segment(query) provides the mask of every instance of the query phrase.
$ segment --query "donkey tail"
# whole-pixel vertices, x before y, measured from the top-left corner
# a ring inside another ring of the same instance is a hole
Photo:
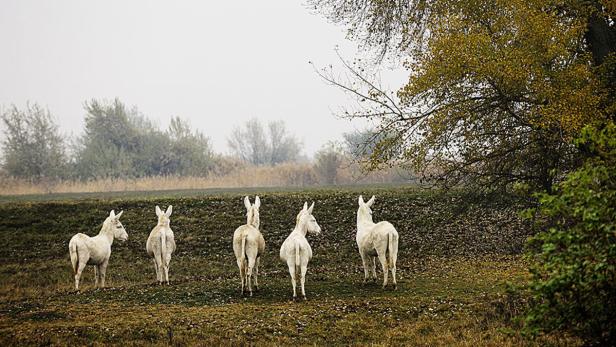
[[[389,269],[394,268],[397,260],[398,244],[398,235],[394,232],[390,231],[388,234],[388,257],[389,255],[388,263],[388,267]]]
[[[295,242],[295,265],[296,267],[300,267],[300,250],[299,243],[297,242]]]
[[[244,233],[241,237],[241,261],[242,267],[243,267],[246,260],[247,256],[245,252],[246,248],[246,239],[247,237]]]
[[[166,239],[166,235],[165,230],[161,230],[160,234],[161,248],[160,246],[161,254],[161,260],[162,264],[160,265],[166,265],[167,251]]]
[[[78,249],[77,245],[73,242],[69,242],[69,252],[73,269],[75,274],[77,273],[78,265],[79,267],[79,260]]]

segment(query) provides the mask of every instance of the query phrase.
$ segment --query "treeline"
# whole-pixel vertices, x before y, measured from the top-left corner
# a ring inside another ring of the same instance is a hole
[[[103,179],[132,179],[161,176],[206,177],[220,177],[254,166],[272,166],[302,162],[293,170],[289,171],[289,165],[285,166],[284,172],[293,172],[290,178],[276,181],[298,185],[350,183],[364,174],[358,162],[370,151],[364,151],[362,143],[369,137],[369,133],[350,133],[345,135],[344,141],[327,143],[316,155],[312,163],[302,153],[303,143],[289,132],[283,121],[275,121],[264,124],[259,119],[253,119],[235,128],[228,137],[228,144],[232,155],[222,155],[213,151],[209,138],[180,117],[173,117],[167,129],[162,129],[135,108],[129,108],[118,99],[108,102],[93,99],[84,104],[85,118],[83,131],[78,137],[70,138],[63,136],[51,113],[37,104],[28,104],[23,110],[14,105],[1,114],[4,136],[2,147],[2,176],[37,183],[50,183],[69,180],[84,181]],[[378,181],[405,180],[402,176],[389,173]]]
[[[212,169],[214,157],[208,138],[198,131],[192,130],[186,121],[178,117],[173,117],[168,129],[161,130],[135,108],[129,109],[118,99],[107,103],[94,100],[85,103],[84,108],[86,113],[83,134],[70,141],[63,137],[50,112],[37,104],[27,105],[25,109],[21,110],[14,106],[2,114],[5,136],[3,144],[3,169],[8,176],[35,180],[74,179],[85,179],[105,177],[138,177],[173,174],[186,175],[203,175]]]

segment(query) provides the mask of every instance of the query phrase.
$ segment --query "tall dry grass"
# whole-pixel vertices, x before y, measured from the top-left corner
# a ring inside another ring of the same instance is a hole
[[[254,167],[250,166],[238,167],[223,174],[211,174],[205,177],[187,176],[159,176],[136,178],[104,178],[84,181],[80,180],[67,180],[36,182],[26,180],[0,176],[0,195],[16,195],[62,193],[77,193],[127,191],[177,190],[184,189],[232,188],[245,187],[297,187],[314,186],[321,183],[311,164],[288,163],[274,166],[262,166]],[[407,179],[392,169],[368,173],[362,173],[357,166],[348,165],[340,168],[336,184],[372,183],[380,183],[401,182]]]

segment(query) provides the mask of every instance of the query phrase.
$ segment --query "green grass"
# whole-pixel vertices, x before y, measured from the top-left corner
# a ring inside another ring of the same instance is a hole
[[[261,268],[260,289],[252,298],[239,295],[239,276],[231,246],[233,229],[246,222],[241,190],[163,194],[93,197],[48,201],[13,201],[0,204],[0,273],[0,345],[25,344],[131,344],[135,345],[154,344],[233,344],[297,344],[340,345],[354,344],[467,345],[574,344],[579,342],[562,336],[547,336],[537,341],[526,341],[517,334],[510,315],[519,309],[519,303],[505,295],[505,282],[522,283],[528,275],[519,254],[529,229],[517,216],[518,203],[507,198],[488,203],[481,199],[469,200],[456,193],[442,195],[407,187],[356,187],[344,189],[261,190],[261,225],[267,245]],[[378,194],[374,209],[374,220],[390,220],[399,231],[398,290],[382,289],[377,282],[362,286],[363,272],[355,246],[355,213],[359,191],[365,195]],[[95,235],[110,209],[125,210],[122,220],[129,234],[129,241],[114,243],[107,279],[108,289],[93,289],[93,270],[89,266],[82,279],[83,291],[75,294],[67,248],[69,237],[78,232]],[[314,214],[322,228],[320,237],[308,237],[315,255],[309,266],[306,285],[308,301],[291,301],[291,286],[286,267],[278,258],[279,247],[294,225],[295,217],[305,200],[316,202]],[[171,261],[171,286],[156,286],[153,266],[145,251],[145,241],[156,220],[154,209],[156,203],[162,207],[173,203],[172,227],[177,239],[177,251]]]

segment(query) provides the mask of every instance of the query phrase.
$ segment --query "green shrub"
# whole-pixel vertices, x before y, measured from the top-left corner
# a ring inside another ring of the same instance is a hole
[[[602,344],[614,341],[616,324],[616,126],[612,122],[601,129],[586,127],[576,143],[583,152],[588,154],[588,159],[578,170],[571,173],[555,188],[552,194],[539,194],[539,207],[532,211],[544,229],[529,240],[527,253],[532,277],[528,287],[531,293],[531,306],[524,319],[525,331],[533,335],[556,330],[565,331],[581,337],[589,344]]]

